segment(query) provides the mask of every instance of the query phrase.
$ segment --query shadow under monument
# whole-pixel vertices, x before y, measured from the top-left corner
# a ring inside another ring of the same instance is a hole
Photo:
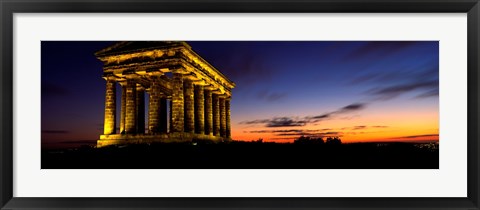
[[[375,143],[359,143],[343,144],[337,142],[319,143],[306,142],[284,143],[248,142],[234,141],[222,143],[213,143],[205,141],[199,141],[188,143],[160,143],[102,147],[104,148],[82,147],[75,149],[42,149],[41,169],[48,169],[439,169],[439,152],[438,143],[403,143],[399,142]]]

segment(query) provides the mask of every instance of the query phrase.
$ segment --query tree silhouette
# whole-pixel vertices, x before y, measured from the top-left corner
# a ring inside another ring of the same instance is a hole
[[[298,138],[294,140],[294,144],[318,144],[316,145],[324,144],[324,140],[320,137],[316,138],[308,137],[306,137],[302,135]]]
[[[326,140],[326,144],[331,145],[338,145],[342,144],[341,139],[338,137],[328,137]]]

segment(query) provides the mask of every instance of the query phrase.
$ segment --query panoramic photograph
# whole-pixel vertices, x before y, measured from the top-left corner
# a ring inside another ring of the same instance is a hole
[[[439,169],[439,41],[190,41],[41,41],[41,169]]]

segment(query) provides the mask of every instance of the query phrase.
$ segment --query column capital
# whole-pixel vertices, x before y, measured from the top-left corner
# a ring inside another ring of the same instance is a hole
[[[222,93],[216,92],[218,93],[212,92],[216,95],[218,95],[216,96],[220,99],[225,99],[225,100],[230,97],[224,93]]]
[[[147,76],[152,77],[158,77],[164,75],[164,72],[158,71],[150,71],[146,73]]]
[[[110,75],[102,77],[108,82],[116,82],[118,78],[116,76],[112,75]]]
[[[151,80],[154,79],[152,80],[158,79],[164,74],[150,74],[146,77]]]
[[[126,74],[123,76],[127,79],[125,80],[134,80],[138,78],[140,76],[134,73],[128,73],[130,74]]]
[[[144,87],[142,87],[144,86],[138,83],[136,83],[136,87],[137,91],[143,91],[147,88]]]
[[[224,87],[218,87],[220,88],[216,88],[212,89],[212,93],[219,95],[223,95],[227,92],[222,88]]]
[[[174,74],[187,74],[190,72],[185,68],[180,67],[180,68],[173,69],[169,69],[171,73],[172,72]]]
[[[192,72],[188,72],[190,73],[182,74],[183,77],[192,81],[193,82],[200,82],[203,80],[199,78],[198,75]]]
[[[209,86],[209,84],[207,84],[207,82],[203,79],[197,79],[199,80],[194,80],[194,84],[199,86],[203,86],[204,88]]]
[[[205,84],[204,87],[205,90],[208,90],[213,91],[217,89],[214,85],[210,84]]]

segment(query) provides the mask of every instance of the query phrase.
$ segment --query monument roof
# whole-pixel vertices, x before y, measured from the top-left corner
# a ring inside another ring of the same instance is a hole
[[[96,57],[101,57],[105,56],[114,55],[124,54],[134,52],[150,50],[157,49],[169,48],[179,46],[185,46],[191,48],[189,45],[184,42],[180,41],[122,41],[111,46],[103,49],[95,53]]]
[[[130,54],[140,52],[146,52],[155,50],[160,49],[168,49],[179,48],[188,49],[185,51],[194,58],[194,62],[203,64],[208,67],[225,81],[233,87],[236,85],[222,73],[212,65],[195,52],[192,48],[187,42],[183,41],[122,41],[108,47],[98,51],[94,55],[101,60],[110,57],[120,55]]]

